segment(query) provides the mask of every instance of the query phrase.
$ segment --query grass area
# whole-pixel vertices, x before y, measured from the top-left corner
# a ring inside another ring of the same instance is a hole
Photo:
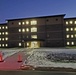
[[[71,49],[76,49],[76,46],[66,46],[66,48]]]

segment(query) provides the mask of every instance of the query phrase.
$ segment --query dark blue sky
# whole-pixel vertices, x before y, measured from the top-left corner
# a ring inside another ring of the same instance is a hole
[[[67,15],[64,17],[76,17],[76,0],[0,0],[0,23],[5,22],[6,19],[23,18],[30,17],[43,16],[44,15],[45,16],[50,15],[65,14]]]

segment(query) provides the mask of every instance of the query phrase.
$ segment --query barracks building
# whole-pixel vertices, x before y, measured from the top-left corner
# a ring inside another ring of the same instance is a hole
[[[6,23],[0,24],[0,47],[3,48],[9,47],[7,48],[14,47],[33,47],[31,48],[35,47],[33,48],[48,47],[61,47],[72,46],[76,46],[76,20],[75,16],[74,18],[64,18],[65,14],[62,14],[58,15],[47,16],[35,17],[28,18],[12,19],[8,19]]]

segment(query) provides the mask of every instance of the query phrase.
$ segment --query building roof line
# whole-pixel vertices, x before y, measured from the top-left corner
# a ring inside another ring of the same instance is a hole
[[[59,14],[61,15],[56,15],[46,16],[42,16],[34,17],[24,18],[12,19],[5,19],[8,21],[19,20],[29,19],[33,19],[42,18],[54,17],[63,16],[63,17],[67,14]]]
[[[64,18],[64,20],[71,19],[76,19],[76,17],[72,17],[68,18]]]

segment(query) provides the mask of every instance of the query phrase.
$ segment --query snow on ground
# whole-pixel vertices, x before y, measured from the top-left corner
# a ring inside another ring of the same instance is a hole
[[[35,67],[60,67],[71,68],[75,68],[76,70],[76,63],[70,62],[64,62],[66,63],[62,62],[52,62],[52,61],[47,59],[46,56],[47,54],[52,53],[61,53],[72,54],[76,54],[76,49],[62,49],[56,48],[58,49],[50,48],[42,48],[38,49],[34,49],[31,51],[29,52],[31,53],[29,57],[27,59],[27,63],[25,59],[25,62],[22,64],[26,65],[25,64],[29,65],[33,65]]]
[[[3,48],[5,49],[1,48],[0,49],[0,53],[2,54],[3,60],[8,57],[16,53],[18,53],[18,52],[23,50],[24,49],[12,48]]]
[[[32,49],[28,49],[24,48],[26,49],[22,48],[8,48],[4,49],[0,48],[0,53],[4,54],[3,55],[3,59],[4,59],[20,51],[22,51],[26,54],[24,55],[27,55],[27,61],[25,60],[26,61],[22,64],[26,65],[24,64],[31,65],[32,65],[36,67],[42,66],[40,67],[60,67],[71,68],[75,68],[76,70],[76,63],[70,62],[68,63],[64,62],[66,63],[62,62],[52,62],[52,61],[47,59],[46,56],[50,53],[63,53],[72,54],[76,54],[76,49],[66,49],[62,48],[64,49],[56,48],[58,49],[54,48],[46,48]]]

